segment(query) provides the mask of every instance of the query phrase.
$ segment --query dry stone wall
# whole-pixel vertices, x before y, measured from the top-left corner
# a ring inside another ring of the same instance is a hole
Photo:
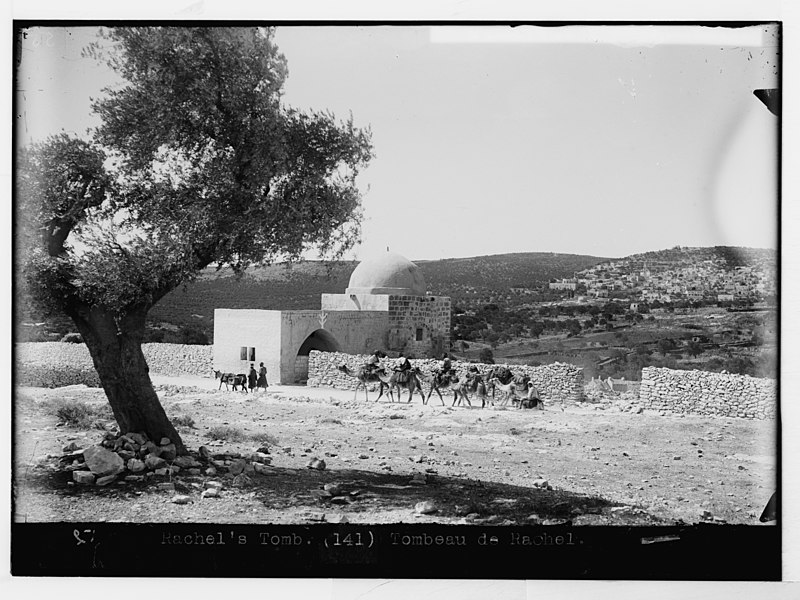
[[[84,344],[53,342],[17,344],[15,348],[16,355],[15,360],[16,365],[15,376],[17,385],[53,388],[79,384],[83,384],[92,387],[100,387],[100,382],[87,348]],[[187,375],[207,377],[213,377],[213,346],[199,345],[160,344],[143,344],[143,351],[152,374],[174,376]]]
[[[653,367],[645,367],[642,371],[642,380],[639,397],[640,404],[645,408],[662,412],[757,419],[775,419],[777,408],[777,389],[776,380],[755,378],[749,376],[701,371],[684,371]]]
[[[583,401],[584,378],[582,369],[572,364],[558,363],[534,367],[525,365],[495,365],[468,363],[453,361],[452,365],[460,377],[464,376],[470,366],[477,367],[480,373],[484,374],[496,367],[508,367],[516,374],[527,374],[537,387],[543,400],[548,401]],[[347,365],[351,372],[357,372],[369,359],[369,355],[354,355],[332,352],[311,351],[309,357],[309,372],[307,385],[313,387],[328,387],[354,390],[358,380],[343,373],[337,368],[341,365]],[[441,365],[441,361],[433,359],[411,359],[412,366],[417,367],[426,375],[430,375]],[[391,368],[399,364],[399,359],[384,359],[385,363]]]

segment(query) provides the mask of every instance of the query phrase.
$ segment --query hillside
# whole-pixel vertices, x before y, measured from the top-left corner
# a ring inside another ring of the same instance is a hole
[[[473,312],[489,305],[505,310],[533,308],[538,302],[557,300],[563,295],[548,290],[548,281],[570,278],[600,270],[604,278],[597,279],[598,284],[608,283],[608,277],[619,277],[639,271],[645,263],[649,271],[675,270],[690,265],[713,263],[713,269],[722,271],[745,265],[774,270],[776,255],[774,251],[724,247],[706,248],[677,248],[613,259],[581,255],[546,253],[521,253],[415,262],[423,270],[431,294],[451,296],[454,308]],[[194,282],[181,287],[166,296],[150,313],[148,341],[169,341],[185,343],[210,343],[213,333],[214,308],[298,309],[318,309],[322,293],[342,293],[348,285],[350,275],[357,263],[352,261],[332,262],[310,261],[291,265],[279,264],[252,268],[239,277],[228,269],[207,269]],[[57,339],[73,329],[64,318],[45,318],[29,308],[25,298],[17,298],[18,322],[41,324],[19,328],[19,341]]]

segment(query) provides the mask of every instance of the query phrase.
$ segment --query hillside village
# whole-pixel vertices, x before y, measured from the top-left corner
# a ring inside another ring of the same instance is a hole
[[[736,300],[759,301],[776,295],[777,291],[775,256],[765,253],[753,254],[748,264],[731,265],[729,259],[723,253],[706,253],[707,249],[678,247],[666,256],[658,256],[649,260],[647,255],[636,255],[623,259],[601,264],[582,271],[574,278],[550,283],[550,290],[585,291],[588,296],[596,298],[618,297],[625,294],[632,300],[666,303],[681,301],[691,301],[732,302]]]

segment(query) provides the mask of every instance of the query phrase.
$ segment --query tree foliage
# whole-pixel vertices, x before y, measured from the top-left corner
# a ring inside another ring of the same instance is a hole
[[[58,308],[72,319],[85,341],[122,431],[146,431],[154,440],[166,435],[184,450],[153,389],[141,349],[147,312],[160,298],[210,265],[231,265],[238,273],[250,264],[298,258],[313,248],[325,258],[337,258],[359,241],[361,209],[356,177],[372,156],[369,130],[355,128],[352,117],[342,123],[326,112],[301,112],[283,104],[281,94],[288,68],[268,29],[229,27],[123,27],[106,30],[85,55],[104,61],[122,77],[123,84],[110,89],[92,105],[102,122],[87,141],[61,134],[24,151],[19,160],[17,195],[21,229],[19,254],[29,292],[51,308]],[[191,330],[184,341],[203,341]]]
[[[240,270],[255,262],[299,257],[310,247],[331,258],[340,255],[359,240],[360,196],[354,178],[371,157],[370,133],[327,113],[298,111],[281,104],[281,90],[287,74],[286,62],[273,42],[271,30],[260,28],[123,27],[104,31],[103,40],[88,48],[87,55],[103,60],[126,81],[92,104],[103,120],[90,142],[59,135],[32,149],[22,163],[24,212],[34,215],[46,239],[31,264],[39,295],[71,299],[117,311],[131,305],[149,305],[209,264],[228,264]]]

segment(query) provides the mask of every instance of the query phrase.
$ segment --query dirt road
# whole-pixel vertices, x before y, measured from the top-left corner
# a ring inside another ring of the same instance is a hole
[[[53,399],[71,398],[101,407],[106,401],[102,390],[75,386],[53,390],[22,387],[16,395],[15,434],[15,520],[19,522],[79,521],[293,523],[346,520],[351,523],[554,523],[569,520],[576,525],[629,525],[716,522],[758,524],[758,517],[775,488],[775,422],[625,413],[591,404],[539,411],[496,407],[488,409],[441,406],[437,398],[424,407],[417,396],[411,404],[354,400],[352,391],[273,385],[267,394],[248,395],[216,390],[217,383],[210,379],[153,377],[167,413],[195,424],[178,428],[187,447],[195,451],[203,444],[216,453],[248,453],[268,445],[274,469],[269,475],[255,474],[247,486],[233,487],[230,477],[180,474],[139,483],[114,482],[105,487],[72,485],[71,474],[57,468],[62,448],[72,440],[80,447],[101,442],[104,431],[64,427],[45,409]],[[224,484],[219,498],[200,498],[204,483],[211,478]],[[307,468],[313,458],[326,462],[323,470]],[[216,441],[210,432],[220,433],[227,426],[229,439]],[[414,508],[428,500],[431,510],[422,515]],[[190,497],[187,504],[174,504],[175,493]],[[172,492],[157,488],[165,480],[175,484]]]

